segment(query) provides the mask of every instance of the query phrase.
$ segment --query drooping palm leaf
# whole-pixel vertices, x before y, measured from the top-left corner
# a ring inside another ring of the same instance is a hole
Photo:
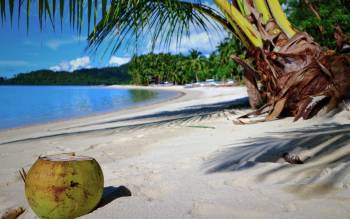
[[[297,32],[293,29],[291,24],[282,9],[281,5],[280,5],[278,0],[266,0],[267,3],[273,16],[280,27],[289,38],[293,37],[296,33]]]
[[[31,0],[27,0],[27,14],[26,12],[27,16],[26,21],[27,33],[29,29],[29,24],[30,12]]]
[[[56,12],[56,0],[52,0],[52,14],[53,18],[55,18]]]
[[[61,24],[61,28],[62,30],[63,23],[64,9],[64,0],[60,0],[60,16]]]
[[[258,0],[253,0],[253,3],[256,10],[261,14],[263,23],[266,24],[269,19],[271,19],[271,15],[269,11],[269,8],[267,6],[264,1]]]
[[[0,4],[1,18],[3,23],[6,17],[6,8],[5,10],[6,5],[5,0],[0,0]]]
[[[153,47],[157,41],[164,45],[170,45],[170,40],[175,39],[179,43],[182,36],[190,33],[191,26],[208,31],[211,26],[217,27],[221,26],[233,33],[248,47],[252,44],[261,46],[259,38],[250,24],[243,16],[239,17],[240,13],[247,14],[249,10],[247,3],[243,0],[239,0],[239,4],[235,1],[232,1],[233,5],[241,5],[241,11],[234,11],[235,15],[233,20],[229,20],[219,12],[212,8],[206,5],[200,0],[180,0],[176,1],[172,0],[100,0],[68,0],[70,1],[59,0],[59,6],[60,10],[61,28],[63,21],[65,4],[68,3],[68,14],[71,26],[80,32],[85,14],[87,15],[87,20],[88,30],[90,34],[91,13],[94,13],[94,30],[89,36],[90,44],[94,49],[103,41],[107,39],[113,39],[110,45],[113,43],[114,50],[120,48],[122,40],[132,37],[140,39],[144,39],[144,34],[147,29]],[[27,0],[27,28],[29,28],[29,19],[32,1],[37,4],[40,29],[42,29],[48,16],[53,28],[55,28],[56,0],[51,1],[45,0]],[[5,0],[0,0],[0,9],[2,21],[6,18]],[[14,0],[9,0],[10,13],[12,18],[13,5]],[[18,7],[19,13],[23,2],[20,1]],[[101,10],[101,16],[98,15],[98,10]],[[228,0],[227,5],[231,4]],[[215,26],[213,21],[217,22]]]
[[[46,14],[45,12],[45,16],[48,15],[49,17],[49,19],[53,28],[55,29],[54,21],[51,12],[52,14],[51,10],[48,0],[45,0],[44,2],[45,10]]]
[[[88,27],[88,33],[90,33],[90,26],[91,20],[92,6],[92,0],[88,0],[88,9],[87,13],[88,17],[88,25],[87,23]]]
[[[97,24],[97,9],[98,5],[97,1],[99,0],[94,0],[94,31]],[[87,2],[90,4],[91,4],[91,2]]]
[[[236,0],[238,6],[240,11],[241,11],[244,16],[249,16],[250,12],[248,5],[248,2],[245,0]]]
[[[95,49],[106,39],[112,40],[113,52],[124,44],[131,44],[133,39],[137,37],[148,37],[152,43],[153,48],[157,42],[168,47],[175,36],[177,43],[181,41],[180,36],[189,35],[191,24],[208,32],[210,26],[218,27],[206,14],[210,14],[218,20],[222,19],[218,22],[226,23],[225,19],[216,11],[203,4],[199,1],[192,3],[179,1],[165,0],[147,0],[131,1],[124,0],[122,1],[113,1],[105,17],[96,25],[96,29],[89,37],[90,46]]]
[[[14,0],[9,0],[9,7],[10,13],[11,27],[12,25],[13,18],[14,4]]]
[[[17,10],[18,16],[18,28],[20,23],[21,9],[24,2],[24,0],[20,0],[18,4],[18,12]]]
[[[223,0],[214,0],[214,1],[222,11],[223,11],[230,22],[232,26],[238,26],[238,27],[245,35],[254,46],[258,48],[262,48],[263,44],[263,42],[260,34],[257,30],[242,14],[235,6],[229,3],[229,1]],[[241,8],[244,9],[244,7]]]

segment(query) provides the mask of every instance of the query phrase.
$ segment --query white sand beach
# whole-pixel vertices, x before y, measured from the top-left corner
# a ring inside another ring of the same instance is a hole
[[[182,92],[176,99],[143,107],[70,120],[3,131],[0,132],[0,215],[9,207],[21,206],[27,209],[19,218],[37,218],[26,202],[24,191],[24,185],[18,173],[19,168],[28,170],[40,155],[70,152],[94,157],[101,165],[105,179],[105,204],[82,218],[128,218],[132,219],[145,218],[255,218],[263,219],[304,218],[350,218],[350,112],[346,110],[339,112],[333,116],[324,116],[305,121],[293,122],[292,118],[248,125],[234,125],[232,119],[249,111],[246,105],[246,92],[244,87],[224,88],[203,88],[185,89],[180,87],[163,88]],[[284,152],[298,154],[305,163],[300,165],[293,165],[284,161],[281,157]]]

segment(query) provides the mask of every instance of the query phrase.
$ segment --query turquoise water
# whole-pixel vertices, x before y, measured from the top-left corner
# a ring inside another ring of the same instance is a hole
[[[106,87],[70,86],[0,86],[0,129],[11,128],[35,124],[46,123],[52,121],[65,119],[84,116],[139,106],[172,98],[177,94],[175,92],[165,91],[134,90],[130,89],[114,89]]]

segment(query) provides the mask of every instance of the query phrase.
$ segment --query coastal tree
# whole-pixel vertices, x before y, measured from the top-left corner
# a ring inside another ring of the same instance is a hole
[[[195,78],[196,82],[200,82],[198,74],[202,71],[203,63],[203,58],[201,52],[197,50],[193,49],[192,49],[189,54],[188,58],[188,64],[189,70],[191,73],[191,74],[195,75]]]
[[[217,47],[217,57],[216,59],[214,58],[215,69],[218,73],[218,78],[225,79],[235,79],[239,82],[241,80],[242,74],[241,76],[242,71],[238,69],[237,63],[230,57],[233,55],[239,56],[242,60],[246,58],[246,51],[244,47],[240,41],[232,37],[226,37]]]
[[[288,0],[288,4],[285,6],[289,18],[298,29],[302,31],[307,31],[321,46],[325,46],[331,48],[336,48],[336,42],[334,39],[334,27],[339,25],[345,33],[350,33],[350,1],[344,0],[329,1],[321,0]]]
[[[113,53],[123,45],[134,45],[145,40],[150,40],[152,49],[159,44],[170,46],[170,41],[175,40],[180,44],[182,35],[189,35],[192,26],[209,31],[209,25],[220,31],[222,27],[234,35],[248,49],[249,63],[237,56],[231,57],[243,67],[250,100],[252,107],[258,109],[255,114],[267,113],[266,119],[270,120],[283,116],[294,116],[296,120],[300,118],[308,119],[324,108],[331,110],[338,106],[349,95],[350,85],[350,57],[340,54],[346,38],[339,26],[336,35],[339,50],[323,49],[308,33],[297,30],[289,21],[278,0],[213,0],[213,6],[208,5],[201,1],[149,0],[100,0],[101,7],[98,0],[69,0],[69,17],[72,24],[80,33],[85,10],[87,14],[87,24],[90,28],[92,17],[94,21],[93,28],[88,37],[89,47],[93,50],[97,49],[103,41],[108,41]],[[53,25],[57,5],[55,0],[50,4],[48,0],[38,0],[39,23],[42,28],[44,18],[48,17]],[[3,22],[6,16],[6,1],[0,1],[0,10]],[[62,20],[64,13],[64,5],[67,1],[60,0],[59,5],[59,12]],[[8,9],[12,21],[14,6],[14,0],[9,0]],[[31,0],[27,0],[27,17],[29,17]],[[101,16],[97,23],[97,12],[101,8]],[[18,11],[24,5],[24,1],[19,2]],[[333,0],[344,4],[348,4],[341,0]]]

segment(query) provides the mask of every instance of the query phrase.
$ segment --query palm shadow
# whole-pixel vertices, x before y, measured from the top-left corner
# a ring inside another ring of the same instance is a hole
[[[189,123],[198,122],[212,118],[213,115],[222,116],[224,110],[245,108],[249,108],[248,99],[249,98],[245,97],[229,101],[225,101],[212,104],[206,104],[190,106],[182,109],[171,111],[163,111],[139,116],[135,116],[103,122],[97,122],[65,128],[53,130],[50,134],[24,138],[14,140],[0,141],[0,145],[36,140],[41,140],[54,137],[64,137],[73,136],[79,134],[86,134],[98,132],[109,132],[113,133],[123,131],[132,131],[152,127],[159,127],[173,125],[181,126]],[[108,127],[99,128],[100,125],[108,125]],[[77,128],[85,128],[82,130],[71,130]],[[126,124],[122,124],[119,122],[126,122]]]
[[[243,97],[229,101],[224,101],[216,103],[210,104],[203,104],[191,106],[186,107],[182,109],[170,111],[164,111],[143,115],[139,116],[135,116],[101,122],[91,123],[86,125],[82,125],[74,127],[74,128],[78,127],[82,127],[94,125],[99,125],[112,124],[112,123],[144,120],[151,120],[156,119],[160,123],[170,121],[185,121],[189,119],[197,117],[203,120],[210,115],[218,113],[226,109],[239,108],[239,107],[244,108],[248,108],[249,106],[247,97]]]
[[[267,137],[261,137],[247,140],[242,142],[227,149],[216,153],[207,161],[202,165],[207,174],[232,171],[241,171],[253,168],[262,163],[279,163],[270,168],[263,170],[256,177],[256,182],[262,182],[267,180],[274,175],[279,175],[279,183],[294,182],[298,184],[293,187],[293,192],[300,192],[304,194],[310,194],[317,189],[319,195],[329,193],[335,185],[346,177],[350,168],[350,124],[342,125],[331,123],[300,130],[276,133],[269,133]],[[292,165],[285,162],[282,158],[282,154],[287,152],[299,154],[305,163],[302,165]],[[318,184],[314,187],[301,183],[307,177],[308,182],[317,182]]]

